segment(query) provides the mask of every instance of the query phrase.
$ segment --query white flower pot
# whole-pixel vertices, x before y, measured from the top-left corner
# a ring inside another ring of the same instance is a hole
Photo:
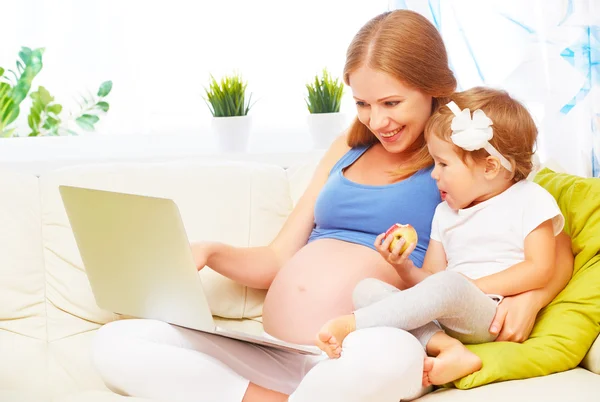
[[[248,142],[252,124],[251,116],[218,117],[213,117],[212,122],[212,130],[217,139],[218,149],[222,152],[243,152],[247,150]]]
[[[309,114],[307,117],[308,130],[312,139],[313,148],[318,149],[327,149],[335,139],[343,132],[346,127],[346,116],[343,114],[338,112],[336,113],[321,113]]]

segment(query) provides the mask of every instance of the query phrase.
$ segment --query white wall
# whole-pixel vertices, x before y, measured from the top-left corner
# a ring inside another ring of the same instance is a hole
[[[179,0],[21,0],[2,3],[3,22],[0,26],[0,67],[13,68],[20,46],[45,47],[44,68],[34,82],[35,87],[42,84],[69,110],[77,109],[73,98],[87,90],[94,92],[102,81],[110,79],[115,83],[108,100],[112,108],[102,121],[98,131],[104,134],[189,134],[205,132],[210,123],[210,113],[203,99],[203,86],[208,84],[209,73],[218,77],[238,70],[249,83],[249,89],[257,102],[251,112],[254,117],[255,131],[271,133],[284,132],[289,136],[304,128],[307,111],[304,103],[305,83],[324,67],[328,67],[332,73],[341,76],[347,46],[355,33],[368,19],[387,9],[388,0],[314,0],[292,1],[260,0],[201,1]],[[348,90],[341,110],[353,114],[354,107]]]

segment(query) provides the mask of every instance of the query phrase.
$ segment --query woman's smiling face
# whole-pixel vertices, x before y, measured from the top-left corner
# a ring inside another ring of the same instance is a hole
[[[363,66],[352,72],[349,76],[349,82],[357,107],[358,119],[371,130],[389,153],[400,153],[411,149],[418,139],[422,139],[423,130],[432,110],[432,97],[418,90],[410,88],[392,76],[384,72]]]

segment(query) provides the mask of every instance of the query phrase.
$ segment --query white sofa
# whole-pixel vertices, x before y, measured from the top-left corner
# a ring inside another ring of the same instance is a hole
[[[179,206],[190,240],[212,239],[240,246],[252,246],[267,244],[276,234],[307,184],[315,167],[314,162],[285,169],[279,166],[246,162],[188,161],[182,162],[156,163],[116,163],[68,167],[43,173],[39,176],[6,169],[0,170],[0,402],[73,402],[148,401],[137,398],[128,398],[111,393],[91,367],[89,355],[90,343],[100,325],[118,318],[114,314],[99,309],[94,300],[57,188],[59,183],[172,198]],[[420,399],[425,402],[464,401],[572,401],[585,402],[600,401],[600,345],[597,341],[581,367],[562,373],[540,378],[494,384],[467,391],[441,390]],[[240,286],[206,268],[201,273],[213,311],[225,324],[257,332],[261,330],[260,317],[264,292]]]

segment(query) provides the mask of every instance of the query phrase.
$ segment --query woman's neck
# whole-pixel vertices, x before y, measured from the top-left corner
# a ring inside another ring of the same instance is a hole
[[[380,142],[376,142],[371,148],[374,156],[375,156],[385,164],[396,167],[396,168],[410,160],[421,147],[418,147],[398,153],[392,153],[386,150]]]

